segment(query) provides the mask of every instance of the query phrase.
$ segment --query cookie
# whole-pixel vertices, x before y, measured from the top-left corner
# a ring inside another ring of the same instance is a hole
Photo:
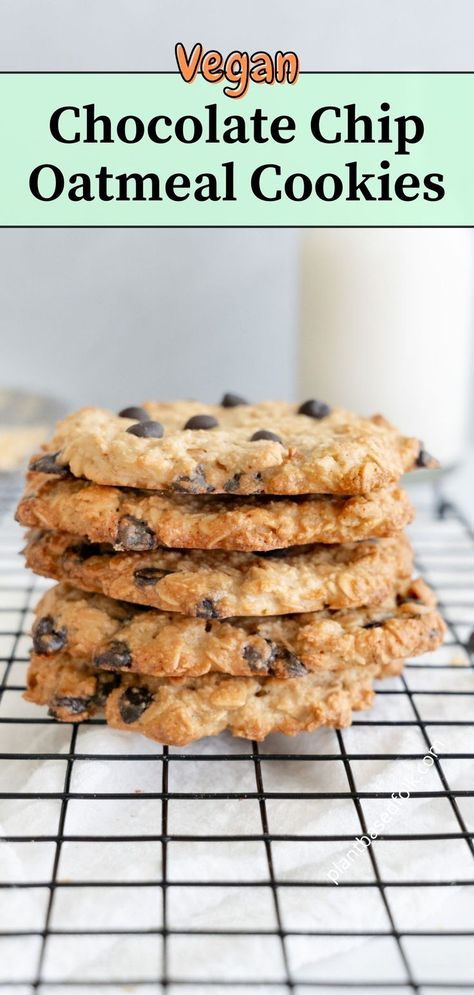
[[[322,726],[342,728],[351,724],[352,712],[372,705],[374,668],[351,666],[340,672],[323,672],[283,681],[272,678],[238,678],[215,674],[196,678],[164,679],[118,674],[100,674],[89,666],[75,663],[66,653],[52,659],[33,655],[29,666],[25,699],[49,707],[50,714],[63,721],[80,722],[104,710],[106,722],[114,728],[137,732],[161,743],[182,746],[202,737],[215,735],[227,729],[235,736],[261,741],[272,731],[293,735]]]
[[[52,441],[44,455],[33,460],[31,469],[60,476],[69,472],[99,484],[190,493],[265,494],[286,495],[324,493],[348,495],[364,494],[394,485],[403,473],[419,465],[436,465],[415,438],[403,436],[382,417],[363,418],[339,408],[330,409],[325,405],[315,401],[299,406],[282,402],[266,402],[254,405],[218,406],[186,401],[171,403],[148,403],[142,408],[127,409],[120,415],[98,408],[85,408],[71,415],[58,425]]]
[[[146,553],[116,553],[111,546],[91,543],[66,533],[32,532],[25,550],[27,564],[38,574],[71,583],[82,590],[104,594],[112,598],[205,619],[213,619],[252,615],[273,615],[366,605],[381,601],[394,587],[411,576],[413,561],[411,547],[405,535],[344,545],[321,545],[291,548],[267,554],[259,554],[239,552],[159,549]]]
[[[67,532],[87,537],[93,542],[107,542],[124,551],[147,551],[161,545],[180,548],[223,549],[238,551],[264,551],[317,542],[342,543],[393,535],[401,531],[413,520],[414,511],[405,492],[399,489],[378,491],[373,495],[343,498],[327,495],[281,498],[164,494],[97,485],[83,480],[63,479],[50,475],[31,473],[17,511],[17,519],[23,525]]]
[[[239,676],[274,676],[286,679],[322,670],[341,670],[348,666],[375,666],[378,673],[393,662],[438,648],[443,639],[444,623],[435,609],[433,594],[421,579],[400,585],[398,594],[391,596],[382,604],[368,608],[310,613],[278,617],[242,618],[224,621],[193,618],[135,606],[99,595],[84,593],[62,583],[47,591],[37,606],[33,635],[34,652],[52,659],[58,653],[66,652],[76,660],[113,671],[131,671],[154,676],[198,676],[216,672]]]

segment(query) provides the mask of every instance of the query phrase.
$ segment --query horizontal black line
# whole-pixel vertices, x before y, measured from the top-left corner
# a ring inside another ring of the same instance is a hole
[[[106,880],[89,880],[79,881],[63,880],[26,882],[22,880],[9,882],[0,881],[0,889],[7,890],[48,889],[54,891],[59,889],[104,888],[134,888],[138,887],[166,889],[176,887],[211,888],[278,888],[329,888],[333,889],[336,887],[332,881],[325,879],[305,881],[287,879],[281,880],[233,880],[217,879],[208,881],[171,879],[167,878],[148,881]],[[474,879],[409,880],[377,880],[374,876],[373,880],[346,881],[341,880],[337,886],[339,888],[374,888],[378,889],[403,888],[429,888],[474,887]]]
[[[126,224],[115,225],[93,224],[46,225],[32,224],[26,225],[14,224],[0,224],[0,230],[60,230],[64,229],[75,231],[79,229],[99,230],[178,230],[182,231],[191,230],[262,230],[266,229],[273,230],[333,230],[334,228],[375,229],[379,228],[390,229],[406,228],[427,230],[452,228],[472,230],[473,224],[459,225],[454,226],[451,222],[440,225],[408,225],[404,224],[394,225],[385,224],[377,226],[371,225],[359,225],[344,223],[335,225],[309,224],[299,224],[301,223],[270,225],[266,224],[242,225],[230,224],[218,225],[206,224],[194,225],[188,224],[184,225],[148,225]]]
[[[0,799],[20,800],[24,799],[35,800],[94,801],[141,801],[145,800],[188,801],[217,801],[221,800],[252,801],[264,799],[271,800],[322,800],[326,801],[349,800],[380,800],[389,799],[399,791],[409,791],[409,789],[394,787],[392,791],[301,792],[297,793],[268,791],[256,792],[170,792],[164,793],[160,791],[152,792],[138,790],[131,792],[44,792],[0,792]],[[432,799],[452,797],[469,798],[474,797],[474,787],[470,789],[444,789],[428,791],[410,791],[410,798],[423,798]],[[0,839],[6,839],[3,835]]]
[[[286,763],[315,762],[367,761],[386,760],[396,761],[401,760],[423,760],[427,753],[422,751],[415,753],[377,753],[367,754],[359,753],[303,755],[293,754],[249,754],[215,755],[197,754],[181,755],[169,754],[165,757],[160,753],[154,754],[108,754],[58,753],[0,753],[0,760],[48,760],[71,761],[79,764],[86,762],[104,762],[145,761],[155,763],[164,761],[169,764],[185,762],[207,763],[220,762],[276,762]],[[467,759],[474,760],[474,752],[443,753],[439,751],[436,755],[438,759]],[[38,792],[34,797],[42,797],[42,793]],[[200,797],[202,793],[198,792],[193,795]],[[299,791],[297,797],[302,796]]]
[[[352,722],[351,728],[358,727],[371,727],[376,729],[383,727],[391,727],[395,728],[402,727],[413,727],[420,728],[444,726],[449,727],[469,727],[474,726],[474,720],[460,720],[436,719],[431,718],[423,720],[381,720],[375,721],[356,719]]]
[[[244,992],[247,988],[255,995],[261,987],[288,987],[285,979],[278,980],[262,977],[232,980],[217,977],[211,978],[195,979],[183,977],[177,978],[167,975],[166,977],[160,976],[153,979],[138,979],[134,977],[120,977],[114,980],[87,979],[87,982],[68,979],[42,982],[42,986],[71,988],[80,987],[98,988],[109,987],[132,987],[134,991],[146,987],[166,986],[233,987],[240,987]],[[298,988],[321,988],[325,989],[338,988],[362,988],[375,991],[406,989],[410,985],[405,981],[368,981],[364,979],[335,981],[317,979],[319,980],[299,980],[295,983]],[[432,981],[419,981],[416,987],[424,986],[445,991],[449,988],[467,990],[471,992],[474,990],[474,982],[433,983]],[[32,985],[32,980],[28,978],[11,982],[0,982],[0,988]]]
[[[257,927],[253,929],[233,928],[226,929],[200,928],[145,927],[141,928],[120,927],[107,929],[61,929],[49,928],[45,930],[38,929],[0,930],[0,937],[18,937],[39,936],[43,938],[53,936],[147,936],[151,935],[162,936],[275,936],[336,937],[435,937],[440,939],[458,937],[474,937],[474,930],[406,930],[400,929],[392,930],[386,929],[374,930],[316,930],[301,928],[284,928],[280,931],[275,929]]]
[[[290,842],[354,842],[356,838],[364,835],[364,830],[358,829],[355,833],[343,834],[288,834],[276,833],[230,834],[212,834],[207,835],[175,833],[167,834],[106,835],[90,834],[63,834],[59,837],[53,834],[9,835],[2,836],[1,843],[50,843],[77,842],[107,843],[120,842],[154,842],[158,843],[189,842]],[[467,840],[474,837],[474,831],[462,831],[455,833],[379,834],[374,842],[413,842],[445,840]],[[367,832],[371,833],[370,826]]]

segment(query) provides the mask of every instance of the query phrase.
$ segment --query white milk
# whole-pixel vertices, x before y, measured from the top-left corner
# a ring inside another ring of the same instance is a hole
[[[299,362],[298,396],[302,400],[313,397],[366,414],[381,412],[407,434],[417,435],[446,468],[458,461],[466,447],[473,263],[471,231],[462,229],[320,229],[304,234],[301,254]]]

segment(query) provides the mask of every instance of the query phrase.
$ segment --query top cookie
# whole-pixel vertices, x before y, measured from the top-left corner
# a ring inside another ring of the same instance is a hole
[[[69,469],[72,474],[100,484],[201,494],[222,493],[238,495],[259,494],[289,495],[322,493],[352,495],[365,494],[394,484],[404,472],[419,466],[437,465],[414,438],[403,436],[380,416],[362,418],[340,408],[331,409],[315,400],[299,406],[284,402],[234,403],[230,407],[228,396],[220,406],[188,401],[169,403],[148,402],[141,408],[129,408],[121,416],[99,408],[84,408],[59,424],[46,453],[32,462],[31,469],[62,475]]]

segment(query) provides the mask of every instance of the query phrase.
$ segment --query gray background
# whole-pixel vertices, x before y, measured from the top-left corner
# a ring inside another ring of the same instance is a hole
[[[298,232],[261,230],[181,230],[6,230],[0,231],[0,318],[3,347],[0,383],[55,393],[73,405],[90,402],[116,406],[149,396],[215,398],[228,386],[252,396],[293,395],[297,320]],[[174,69],[174,44],[178,39],[190,46],[198,39],[207,47],[275,50],[280,47],[296,49],[304,69],[357,70],[473,70],[474,0],[292,0],[239,0],[238,5],[214,0],[27,0],[1,0],[0,69]]]

